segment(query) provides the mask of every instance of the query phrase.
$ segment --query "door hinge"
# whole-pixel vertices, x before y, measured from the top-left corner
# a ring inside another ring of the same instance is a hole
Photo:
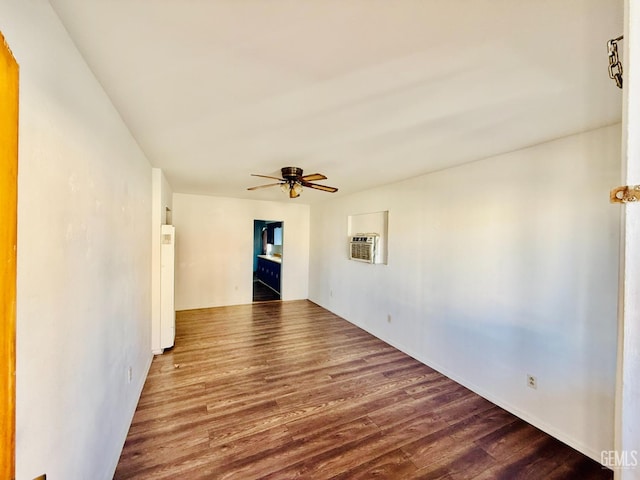
[[[636,202],[640,201],[640,185],[632,185],[630,186],[623,186],[617,187],[611,190],[610,195],[610,203],[627,203]]]

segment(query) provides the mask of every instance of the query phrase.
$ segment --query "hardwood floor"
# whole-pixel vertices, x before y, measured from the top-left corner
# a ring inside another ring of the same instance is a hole
[[[612,472],[440,374],[309,301],[263,303],[179,312],[174,350],[154,359],[116,471],[115,479],[329,479],[498,479],[612,479]]]

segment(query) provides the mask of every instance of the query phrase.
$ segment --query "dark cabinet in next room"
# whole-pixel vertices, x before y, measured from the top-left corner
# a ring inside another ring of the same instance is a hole
[[[281,265],[280,263],[258,256],[257,279],[277,292],[280,293],[280,287]]]

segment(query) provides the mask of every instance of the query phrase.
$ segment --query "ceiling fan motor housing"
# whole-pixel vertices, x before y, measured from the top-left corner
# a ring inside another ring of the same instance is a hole
[[[303,172],[304,171],[300,168],[296,167],[285,167],[281,168],[282,177],[285,179],[290,181],[294,181],[302,176]]]

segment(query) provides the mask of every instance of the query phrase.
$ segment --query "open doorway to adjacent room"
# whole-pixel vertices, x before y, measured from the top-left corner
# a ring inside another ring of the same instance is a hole
[[[282,280],[283,225],[283,221],[259,220],[254,220],[253,265],[253,302],[280,300]]]

